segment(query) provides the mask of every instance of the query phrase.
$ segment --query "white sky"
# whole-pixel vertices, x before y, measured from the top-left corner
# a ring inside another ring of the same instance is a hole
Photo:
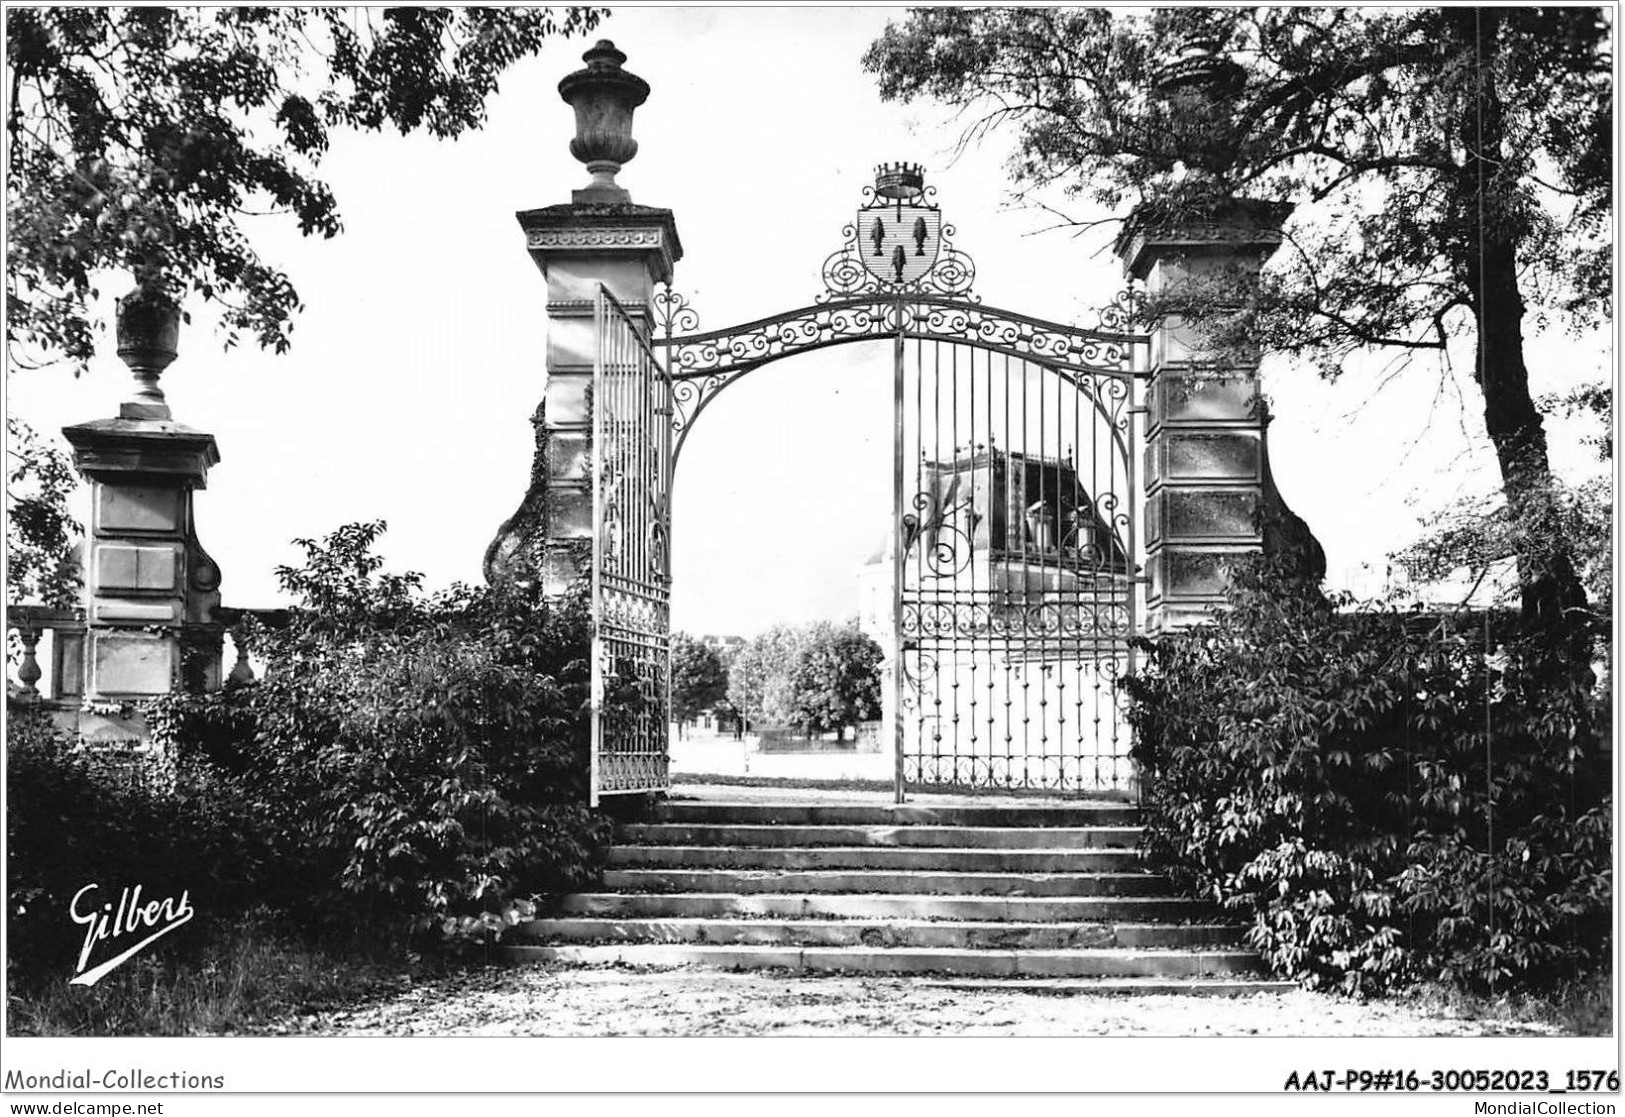
[[[264,256],[285,266],[306,304],[285,357],[242,348],[223,353],[199,308],[163,385],[178,421],[216,434],[223,458],[197,502],[200,539],[222,567],[228,605],[279,604],[272,567],[298,558],[289,540],[366,518],[390,522],[383,549],[393,568],[425,571],[430,585],[480,578],[480,559],[497,526],[518,506],[531,463],[530,415],[543,394],[544,289],[512,214],[565,200],[588,176],[566,151],[574,120],[553,88],[590,42],[557,43],[506,79],[483,131],[450,145],[419,137],[337,135],[321,170],[339,199],[347,230],[337,241],[303,241],[290,222],[269,218],[252,230]],[[673,208],[686,252],[675,281],[712,329],[807,304],[877,162],[922,161],[958,245],[977,262],[977,290],[988,304],[1064,321],[1085,321],[1123,285],[1107,232],[1084,242],[1046,229],[1052,217],[1005,207],[1004,137],[952,160],[956,128],[934,107],[883,105],[858,59],[897,9],[619,8],[592,37],[612,37],[654,92],[635,117],[640,153],[619,175],[638,203]],[[854,613],[856,568],[887,533],[890,511],[890,355],[887,345],[838,347],[757,370],[722,394],[694,428],[676,478],[674,625],[694,631],[751,634],[772,623]],[[1457,364],[1468,407],[1447,391],[1433,408],[1437,378],[1419,367],[1372,396],[1377,368],[1326,385],[1306,371],[1267,363],[1266,386],[1276,414],[1270,447],[1280,489],[1327,546],[1333,584],[1362,584],[1359,572],[1416,535],[1418,519],[1460,494],[1493,488],[1495,471],[1466,364]],[[14,374],[9,405],[42,431],[113,414],[130,381],[109,340],[106,358],[77,383],[60,372]],[[1536,394],[1606,374],[1606,338],[1580,342],[1537,338],[1530,350]],[[1557,464],[1573,473],[1593,468],[1573,431],[1549,422]]]

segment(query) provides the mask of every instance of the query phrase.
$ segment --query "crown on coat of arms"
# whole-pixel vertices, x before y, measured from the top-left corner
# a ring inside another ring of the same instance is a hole
[[[922,164],[899,163],[882,164],[876,168],[875,195],[889,201],[908,202],[919,198],[924,192],[924,172]]]

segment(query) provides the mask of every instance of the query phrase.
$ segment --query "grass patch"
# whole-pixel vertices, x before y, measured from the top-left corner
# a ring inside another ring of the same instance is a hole
[[[412,969],[403,955],[358,947],[342,951],[313,946],[282,930],[266,915],[257,913],[208,929],[206,938],[192,951],[165,951],[166,942],[126,962],[90,988],[68,985],[66,974],[8,974],[9,1034],[21,1036],[197,1036],[261,1031],[278,1018],[339,1007],[366,998],[406,988],[412,982]]]
[[[1406,995],[1404,999],[1421,1012],[1493,1025],[1502,1024],[1520,1032],[1532,1025],[1547,1027],[1565,1036],[1613,1036],[1615,1027],[1611,973],[1603,970],[1568,980],[1545,992],[1522,991],[1505,994],[1477,994],[1442,985],[1425,986]]]

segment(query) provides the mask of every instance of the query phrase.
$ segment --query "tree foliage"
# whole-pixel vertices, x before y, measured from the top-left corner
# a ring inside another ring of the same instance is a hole
[[[788,678],[792,719],[811,733],[842,729],[881,716],[881,682],[879,669],[884,655],[878,644],[859,629],[854,620],[841,625],[821,621],[811,628]]]
[[[106,272],[128,272],[143,292],[182,304],[190,294],[220,305],[223,336],[229,345],[245,334],[277,352],[285,350],[299,297],[288,277],[252,247],[250,215],[289,214],[304,234],[333,237],[343,228],[336,198],[317,173],[334,129],[421,131],[446,139],[479,127],[502,73],[556,36],[588,32],[604,13],[599,9],[400,7],[384,9],[288,7],[132,7],[21,7],[7,12],[8,176],[7,340],[14,361],[68,363],[84,370],[102,331],[91,310]]]
[[[1426,525],[1424,535],[1391,556],[1411,578],[1426,582],[1441,581],[1462,570],[1472,579],[1474,590],[1502,565],[1515,560],[1519,554],[1549,551],[1555,544],[1569,548],[1597,615],[1612,616],[1613,564],[1613,478],[1604,473],[1572,485],[1555,476],[1520,505],[1517,515],[1500,497],[1465,498],[1450,505]],[[1548,414],[1592,419],[1594,428],[1581,436],[1581,443],[1591,446],[1600,464],[1612,461],[1612,389],[1608,384],[1586,383],[1564,394],[1543,396],[1539,405]]]
[[[838,625],[825,620],[801,626],[775,625],[747,643],[730,664],[728,698],[748,719],[779,725],[796,725],[811,733],[834,730],[879,716],[881,648],[851,620]]]
[[[81,530],[68,505],[76,480],[70,459],[60,448],[40,439],[34,430],[14,415],[8,415],[6,448],[7,552],[7,600],[11,603],[38,603],[60,608],[75,605],[82,580],[79,563],[71,548]]]
[[[775,625],[747,642],[735,657],[729,668],[728,700],[748,721],[787,725],[793,721],[793,708],[789,686],[789,675],[799,657],[805,637],[804,629],[788,625]]]
[[[673,719],[681,724],[726,701],[730,677],[718,653],[712,648],[686,633],[674,632],[671,639],[671,703]]]
[[[1473,369],[1512,518],[1543,499],[1550,471],[1544,426],[1530,394],[1524,327],[1587,330],[1608,318],[1611,292],[1612,57],[1605,9],[1436,6],[1424,8],[1176,8],[1120,14],[1106,10],[918,8],[874,43],[864,60],[887,98],[929,97],[978,114],[969,136],[1007,127],[1014,133],[1013,176],[1024,189],[1054,183],[1112,209],[1134,202],[1138,221],[1203,220],[1243,197],[1296,206],[1287,241],[1245,312],[1214,315],[1216,346],[1245,345],[1313,360],[1330,376],[1356,351],[1445,356],[1459,337],[1476,347]],[[1518,552],[1524,617],[1534,625],[1554,624],[1586,603],[1566,544]],[[1195,285],[1147,314],[1217,310],[1234,293]]]

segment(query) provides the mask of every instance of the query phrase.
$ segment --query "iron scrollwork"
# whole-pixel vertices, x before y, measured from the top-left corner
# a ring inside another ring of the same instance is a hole
[[[1106,656],[1118,654],[1116,643],[1132,634],[1127,597],[1108,592],[1097,595],[1080,595],[1073,600],[1051,601],[1005,600],[1002,594],[986,593],[980,601],[904,600],[900,618],[904,636],[923,645],[951,644],[976,640],[1020,641],[1031,639],[1100,641],[1100,653]]]
[[[855,220],[842,227],[842,246],[825,260],[821,270],[823,289],[806,307],[721,330],[699,333],[699,316],[686,297],[664,286],[653,295],[654,315],[675,389],[672,422],[678,448],[698,414],[715,394],[742,374],[782,356],[849,342],[898,337],[969,344],[1052,367],[1077,381],[1121,379],[1117,396],[1126,398],[1135,349],[1148,339],[1132,332],[1142,295],[1130,288],[1097,314],[1097,328],[1069,326],[987,306],[973,290],[977,270],[971,258],[953,245],[954,226],[945,223],[921,168],[906,163],[879,167],[875,186],[866,186]],[[1098,389],[1091,394],[1105,408],[1110,406]]]
[[[1127,399],[1133,351],[1143,337],[1072,327],[994,308],[923,293],[898,302],[878,293],[850,300],[815,304],[778,316],[708,333],[666,336],[661,343],[674,384],[672,424],[679,443],[699,413],[715,394],[746,372],[784,356],[850,342],[892,339],[900,334],[911,339],[969,344],[1047,365],[1073,380],[1107,410]],[[658,320],[679,329],[698,318],[682,296],[662,289],[654,296]]]
[[[954,579],[969,567],[973,553],[975,517],[972,495],[959,496],[959,479],[956,475],[947,492],[940,499],[931,491],[917,493],[912,500],[913,510],[902,515],[903,549],[905,565],[917,545],[923,544],[920,576],[933,579]]]

